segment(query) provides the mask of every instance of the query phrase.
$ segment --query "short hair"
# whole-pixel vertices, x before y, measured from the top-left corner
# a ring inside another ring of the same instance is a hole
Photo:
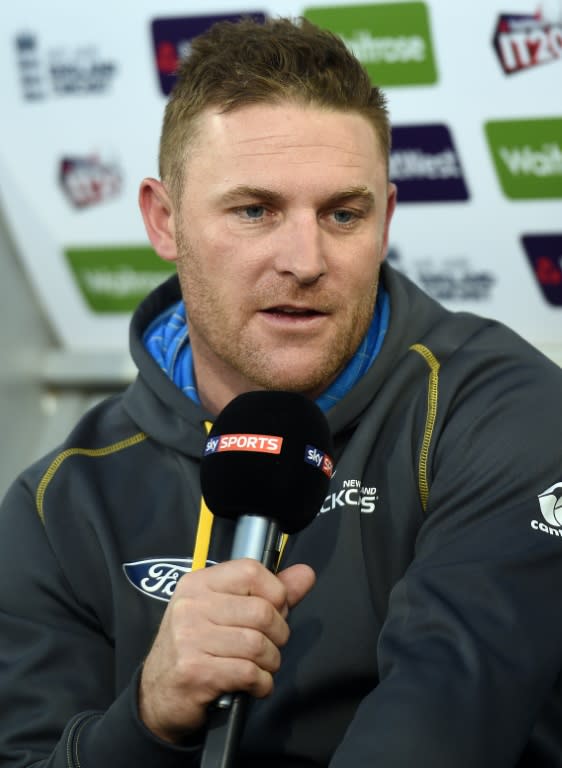
[[[390,146],[390,124],[385,96],[379,88],[373,86],[366,70],[340,38],[302,18],[293,21],[286,18],[268,19],[264,24],[246,17],[236,22],[219,21],[193,40],[190,53],[179,66],[176,81],[165,111],[160,142],[159,167],[160,177],[168,186],[173,198],[179,200],[184,186],[184,169],[189,147],[197,136],[197,118],[206,108],[215,107],[224,113],[251,104],[291,102],[345,112],[356,112],[367,118],[373,126],[388,169]]]

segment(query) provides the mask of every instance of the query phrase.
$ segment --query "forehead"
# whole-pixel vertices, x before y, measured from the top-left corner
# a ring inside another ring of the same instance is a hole
[[[346,183],[365,183],[368,177],[385,175],[386,164],[373,125],[360,113],[329,110],[318,107],[284,103],[248,105],[226,113],[210,108],[198,117],[197,138],[190,149],[186,171],[193,181],[203,177],[211,184],[219,179],[232,182],[264,180],[271,176],[301,178],[311,174],[345,178]]]

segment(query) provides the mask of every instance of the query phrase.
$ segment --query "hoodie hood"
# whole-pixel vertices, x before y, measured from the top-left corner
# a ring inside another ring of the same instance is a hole
[[[124,408],[141,429],[159,441],[177,450],[193,455],[193,445],[186,446],[185,435],[193,430],[201,435],[201,443],[195,447],[199,454],[203,450],[206,434],[205,421],[213,421],[213,415],[186,397],[160,368],[145,347],[144,340],[145,331],[162,312],[182,298],[178,278],[175,274],[159,286],[144,299],[133,315],[130,327],[130,352],[139,374],[124,396]],[[420,340],[447,311],[425,296],[421,302],[419,290],[410,281],[387,264],[382,264],[381,280],[390,296],[391,322],[381,349],[371,368],[343,398],[328,411],[326,415],[334,436],[353,427],[386,378],[388,373],[408,351],[409,347]],[[404,317],[420,318],[415,327],[405,327]]]

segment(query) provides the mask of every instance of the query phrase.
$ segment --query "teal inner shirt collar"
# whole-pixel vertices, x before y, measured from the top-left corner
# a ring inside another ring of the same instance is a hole
[[[200,404],[194,374],[192,352],[189,342],[188,323],[184,304],[181,300],[160,314],[150,325],[144,335],[143,340],[146,348],[166,375],[195,403]],[[380,351],[390,321],[390,303],[388,294],[383,285],[379,283],[374,315],[366,335],[354,355],[332,384],[315,400],[324,413],[337,403],[354,386],[370,367]]]

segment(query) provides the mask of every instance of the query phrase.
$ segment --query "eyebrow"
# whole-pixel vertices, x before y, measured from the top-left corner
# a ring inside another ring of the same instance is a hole
[[[353,200],[359,200],[363,202],[367,210],[369,210],[375,206],[375,198],[373,192],[364,186],[353,186],[335,193],[328,198],[325,203],[326,207],[330,207]]]
[[[232,204],[249,199],[254,199],[274,205],[280,205],[285,197],[281,194],[266,188],[256,187],[249,185],[239,185],[225,192],[220,199],[222,204]],[[375,204],[375,198],[373,193],[365,186],[352,186],[335,192],[323,201],[322,206],[328,208],[357,199],[363,201],[367,210],[370,210]]]
[[[236,203],[246,199],[258,199],[261,201],[273,204],[280,204],[283,198],[282,195],[271,190],[264,188],[247,185],[239,185],[227,191],[220,198],[221,203],[230,204]]]

